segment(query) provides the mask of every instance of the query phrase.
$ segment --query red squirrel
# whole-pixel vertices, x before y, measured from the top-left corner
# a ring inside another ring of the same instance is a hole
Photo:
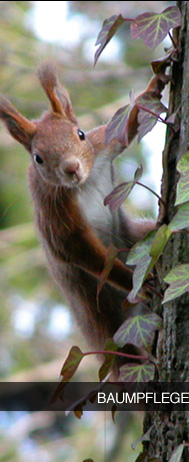
[[[99,304],[97,308],[97,288],[104,265],[108,247],[111,242],[119,248],[131,247],[137,240],[144,237],[156,224],[152,221],[134,221],[126,215],[123,209],[113,213],[102,202],[115,186],[115,172],[113,160],[126,148],[115,139],[109,144],[105,144],[106,124],[86,133],[81,130],[73,110],[68,93],[59,83],[54,65],[48,62],[41,66],[38,73],[40,82],[51,104],[51,111],[43,114],[41,119],[30,121],[19,113],[6,98],[0,96],[0,117],[7,127],[11,135],[29,151],[31,160],[29,168],[29,188],[34,203],[36,224],[46,255],[51,274],[66,296],[83,333],[92,347],[102,348],[106,339],[114,334],[124,320],[125,316],[121,308],[123,300],[132,288],[132,272],[121,260],[122,253],[119,254],[99,296]],[[130,113],[128,138],[129,144],[136,135],[138,124],[137,120],[138,110],[135,105]],[[145,92],[155,92],[159,97],[165,84],[155,75]]]

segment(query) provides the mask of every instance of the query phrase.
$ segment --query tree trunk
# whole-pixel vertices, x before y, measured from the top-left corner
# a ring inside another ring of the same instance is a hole
[[[178,134],[173,138],[170,128],[168,129],[164,154],[164,169],[162,183],[162,194],[166,200],[167,206],[167,211],[166,222],[169,223],[175,212],[174,204],[178,174],[176,168],[177,163],[181,156],[186,153],[189,146],[189,34],[189,1],[179,1],[177,4],[181,11],[182,19],[181,29],[178,33],[178,41],[181,52],[179,58],[179,62],[175,62],[173,66],[173,80],[171,85],[169,109],[171,114],[176,111],[180,106],[180,129]],[[162,314],[164,326],[163,338],[160,357],[160,381],[165,382],[189,382],[189,298],[187,294],[163,305],[159,301],[155,300],[155,311]],[[170,413],[156,412],[151,413],[147,412],[145,417],[144,426],[145,433],[152,424],[151,441],[144,444],[145,451],[147,452],[146,461],[158,456],[158,461],[164,462],[169,460],[171,454],[174,448],[184,441],[189,442],[189,412],[174,411]],[[168,242],[160,263],[162,275],[162,281],[169,270],[179,264],[188,262],[188,245],[189,235],[185,231],[173,235]],[[189,450],[187,446],[183,451],[182,461],[185,462],[189,461]],[[161,284],[166,284],[161,281]]]

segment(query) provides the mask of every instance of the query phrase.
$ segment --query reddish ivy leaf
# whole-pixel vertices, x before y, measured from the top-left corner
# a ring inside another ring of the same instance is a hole
[[[129,363],[123,366],[121,366],[119,370],[120,370],[119,381],[126,382],[130,382],[141,383],[148,382],[154,379],[155,366],[151,363],[147,362],[143,364]]]
[[[79,419],[81,419],[81,418],[83,414],[83,413],[82,409],[79,410],[75,409],[74,412],[75,416]]]
[[[159,14],[147,12],[140,15],[136,17],[136,19],[132,22],[131,27],[131,35],[132,39],[136,39],[141,38],[146,45],[151,48],[155,48],[166,36],[169,31],[174,28],[180,26],[181,22],[181,16],[179,8],[175,6],[166,9],[161,13]]]
[[[157,74],[163,70],[169,65],[171,60],[176,59],[177,54],[177,50],[176,50],[173,48],[171,48],[166,55],[151,62],[151,65],[154,73]]]
[[[118,253],[118,249],[112,244],[111,243],[109,247],[108,247],[106,256],[104,268],[100,276],[100,281],[97,288],[97,299],[98,299],[100,292],[110,273],[113,266]]]
[[[129,118],[134,105],[131,104],[127,104],[127,105],[121,108],[115,113],[110,121],[107,126],[106,131],[106,135],[105,144],[109,144],[113,139],[117,138],[118,141],[122,144],[126,146],[129,144],[128,138],[129,132],[128,134],[129,124]]]
[[[139,110],[138,117],[138,121],[139,125],[138,130],[138,141],[139,141],[149,132],[150,132],[157,122],[159,117],[161,113],[166,112],[167,112],[167,108],[160,102],[159,98],[155,96],[153,92],[149,92],[147,93],[142,94],[144,95],[138,97],[136,100],[136,104]]]
[[[78,346],[73,346],[70,351],[68,356],[63,366],[60,374],[62,377],[62,382],[69,382],[72,377],[76,371],[84,355]]]
[[[100,45],[96,52],[95,51],[94,64],[95,65],[100,55],[108,43],[115,34],[118,29],[122,24],[125,20],[122,16],[121,14],[117,15],[114,15],[104,21],[103,24],[102,28],[98,36],[96,41],[95,46]]]
[[[143,348],[149,351],[151,347],[154,336],[154,331],[162,329],[162,321],[160,317],[154,313],[148,313],[150,314],[140,315],[130,317],[126,320],[124,322],[117,331],[114,336],[114,340],[116,344],[120,347],[122,347],[128,343],[134,345],[139,348]]]
[[[135,172],[134,178],[133,181],[127,182],[125,182],[119,185],[107,196],[106,197],[104,201],[104,206],[109,205],[110,209],[112,212],[118,209],[122,204],[128,196],[137,182],[138,182],[142,175],[143,171],[142,164]]]

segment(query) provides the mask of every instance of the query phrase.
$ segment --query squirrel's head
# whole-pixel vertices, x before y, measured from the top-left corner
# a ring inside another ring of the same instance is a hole
[[[30,121],[19,113],[6,98],[0,96],[0,117],[7,127],[11,135],[29,151],[39,177],[48,183],[55,185],[61,185],[70,188],[80,185],[86,181],[92,168],[94,160],[94,149],[86,135],[79,127],[78,122],[74,114],[68,92],[59,83],[57,78],[56,71],[52,63],[47,62],[41,66],[38,73],[41,84],[51,104],[51,111],[43,114],[42,118],[38,120]]]

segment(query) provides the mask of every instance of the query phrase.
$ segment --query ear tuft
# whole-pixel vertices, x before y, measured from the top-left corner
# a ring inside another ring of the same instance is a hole
[[[61,103],[58,98],[56,94],[56,89],[58,86],[58,80],[57,78],[55,66],[50,62],[46,62],[42,64],[38,71],[39,80],[46,94],[50,101],[53,111],[53,112],[57,113],[64,116],[64,112]]]
[[[39,80],[47,96],[50,101],[53,112],[57,113],[65,118],[70,120],[72,123],[77,124],[77,120],[74,114],[68,92],[65,88],[60,85],[57,76],[56,68],[52,62],[47,61],[41,65],[38,71]]]
[[[9,101],[6,97],[0,95],[0,118],[4,123],[8,129],[10,133],[15,139],[26,147],[30,152],[31,142],[33,137],[36,131],[36,125],[20,114]]]

